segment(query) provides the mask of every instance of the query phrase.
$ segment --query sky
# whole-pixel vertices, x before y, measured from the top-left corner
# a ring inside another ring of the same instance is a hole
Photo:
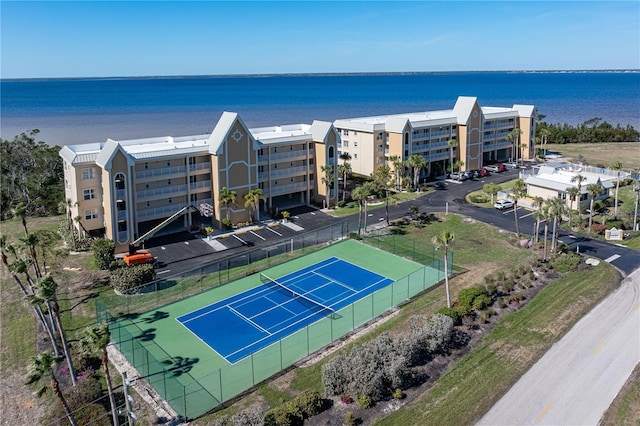
[[[530,70],[569,70],[640,69],[640,1],[408,1],[283,1],[137,1],[2,1],[0,5],[0,75],[1,79],[20,78],[105,77],[252,74]]]

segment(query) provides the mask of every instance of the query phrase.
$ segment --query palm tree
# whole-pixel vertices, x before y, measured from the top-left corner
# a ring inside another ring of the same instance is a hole
[[[544,204],[541,209],[544,222],[544,239],[543,258],[546,262],[547,258],[547,252],[548,232],[548,228],[549,222],[551,218],[549,200],[547,200]]]
[[[586,189],[590,197],[590,209],[589,216],[588,233],[591,233],[592,222],[593,216],[593,211],[594,201],[595,197],[603,192],[603,190],[600,184],[595,183],[593,184],[589,184]]]
[[[28,247],[31,259],[30,259],[34,269],[34,273],[37,279],[41,278],[42,274],[38,264],[37,256],[36,247],[39,243],[39,239],[36,233],[29,233],[24,237],[19,239]]]
[[[250,190],[248,194],[244,195],[245,202],[244,206],[249,209],[249,222],[253,222],[253,212],[256,211],[256,221],[259,221],[259,202],[266,199],[263,194],[262,189],[258,188]]]
[[[27,207],[25,201],[21,201],[14,207],[13,211],[13,215],[16,217],[20,217],[25,234],[25,236],[28,235],[27,223],[26,221],[27,211]]]
[[[413,170],[413,177],[414,189],[417,189],[419,187],[419,183],[420,173],[423,168],[427,166],[427,162],[423,156],[418,154],[413,154],[409,159],[409,163]]]
[[[24,297],[28,297],[32,295],[30,290],[31,284],[28,287],[23,283],[18,274],[24,272],[28,274],[28,270],[25,262],[21,260],[17,260],[10,264],[7,255],[7,251],[12,251],[12,248],[6,244],[6,236],[0,236],[0,256],[2,262],[20,289]],[[55,334],[51,325],[47,320],[40,306],[31,306],[36,316],[40,321],[43,327],[46,331],[48,335],[56,356],[61,355],[55,338]]]
[[[580,194],[580,190],[577,187],[573,186],[566,189],[567,195],[569,196],[570,200],[569,213],[568,211],[569,219],[569,228],[571,229],[572,225],[571,224],[572,220],[573,202],[578,199]],[[578,211],[579,209],[580,205],[579,207],[578,205]]]
[[[543,156],[547,157],[546,156],[546,147],[548,140],[549,134],[550,136],[550,131],[547,129],[545,128],[540,130],[540,134],[541,142],[543,146]]]
[[[236,199],[237,195],[236,191],[231,191],[224,185],[221,190],[219,195],[220,199],[220,205],[226,208],[226,218],[228,222],[230,219],[229,205],[236,206],[237,208],[237,201]]]
[[[402,186],[401,179],[403,172],[404,167],[404,163],[400,157],[396,155],[390,157],[390,160],[393,166],[394,170],[393,170],[395,178],[395,189],[399,190]]]
[[[61,357],[55,357],[47,352],[43,352],[30,358],[28,370],[29,370],[29,378],[26,384],[35,384],[48,377],[49,378],[50,386],[52,390],[65,410],[66,415],[72,426],[76,426],[76,422],[72,412],[60,388],[59,383],[55,374],[54,369],[55,364],[61,361]],[[39,397],[41,396],[46,392],[47,388],[45,384],[35,393]]]
[[[344,162],[338,166],[338,171],[341,176],[342,176],[343,182],[343,193],[342,200],[344,201],[346,198],[347,181],[352,172],[351,164],[346,161]],[[342,155],[341,153],[341,158],[345,155],[349,156],[348,155],[347,153],[343,153]],[[350,160],[350,155],[349,158]]]
[[[76,374],[71,353],[64,328],[62,324],[59,305],[57,299],[57,284],[51,276],[46,276],[34,287],[34,294],[30,298],[33,304],[46,304],[49,310],[53,312],[56,326],[57,327],[71,378],[73,385],[75,386],[77,382]]]
[[[520,240],[520,236],[517,207],[518,209],[518,200],[526,195],[526,186],[525,182],[521,179],[517,179],[514,183],[510,197],[514,202],[514,210],[513,208],[514,213],[516,234],[518,242],[518,244]]]
[[[459,172],[458,175],[458,180],[461,180],[462,176],[461,172],[460,174],[461,169],[464,165],[464,162],[459,160],[452,164],[452,168],[454,168]]]
[[[331,187],[335,178],[333,165],[329,164],[330,165],[325,165],[321,166],[321,170],[323,173],[321,180],[325,187],[326,194],[325,195],[325,204],[326,202],[325,208],[330,208],[330,195]]]
[[[545,201],[542,197],[536,196],[533,201],[532,207],[536,209],[534,213],[534,217],[536,220],[536,224],[534,240],[534,244],[538,244],[538,239],[540,223],[543,219],[543,215],[541,211],[542,206],[544,205]]]
[[[105,377],[111,407],[111,411],[114,425],[118,426],[119,422],[113,387],[109,371],[109,362],[108,353],[106,349],[110,342],[110,331],[107,323],[101,323],[93,327],[89,328],[85,331],[85,335],[80,342],[83,349],[88,352],[101,351],[101,360],[103,368],[103,372]]]
[[[448,259],[449,246],[455,239],[454,233],[447,231],[443,231],[442,234],[434,236],[432,239],[432,242],[437,249],[441,247],[444,249],[444,258],[445,280],[445,284],[447,300],[447,307],[451,309],[451,301],[448,276],[449,276]]]
[[[549,200],[549,207],[550,213],[553,218],[552,242],[551,249],[554,253],[556,252],[558,236],[558,231],[559,225],[562,219],[562,215],[566,213],[566,205],[563,200],[559,197],[555,197]]]
[[[617,161],[613,163],[608,167],[612,170],[614,170],[617,172],[617,176],[615,193],[614,216],[614,220],[618,220],[618,194],[619,188],[620,178],[622,167],[622,163],[618,161]]]
[[[447,144],[449,147],[450,160],[449,162],[451,168],[453,164],[453,149],[458,146],[458,141],[455,139],[451,139],[447,141]]]
[[[522,133],[521,129],[517,127],[515,127],[506,137],[507,140],[513,144],[514,156],[514,162],[517,163],[518,159],[518,151],[520,146],[519,142],[519,138]]]
[[[372,182],[367,182],[355,188],[352,192],[352,198],[358,201],[359,208],[358,237],[359,237],[361,232],[363,221],[364,223],[364,229],[366,233],[366,213],[367,200],[369,196],[373,193],[373,186]]]
[[[389,191],[390,181],[392,177],[390,166],[383,164],[375,170],[371,177],[373,178],[373,182],[377,190],[383,190],[385,193],[385,210],[386,220],[387,226],[389,223]]]
[[[83,227],[81,222],[83,218],[82,217],[81,215],[78,215],[74,217],[74,220],[78,226],[77,227],[78,234],[80,242],[82,239],[83,241],[84,235],[84,234],[82,231]]]
[[[581,195],[582,183],[583,181],[584,183],[587,179],[587,177],[580,174],[576,174],[571,178],[571,182],[573,183],[575,182],[577,183],[577,187]]]

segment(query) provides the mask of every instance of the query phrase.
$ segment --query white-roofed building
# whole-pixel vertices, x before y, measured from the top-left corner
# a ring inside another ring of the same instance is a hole
[[[586,187],[591,184],[599,184],[602,188],[602,193],[594,199],[596,200],[609,198],[611,188],[615,187],[617,177],[604,173],[593,173],[566,164],[564,165],[546,165],[539,168],[537,173],[526,177],[524,180],[527,185],[527,195],[531,197],[540,197],[544,199],[548,199],[559,197],[565,201],[567,207],[577,208],[577,204],[574,200],[572,207],[570,198],[567,194],[567,189],[571,187],[580,187],[580,204],[589,204],[589,195]],[[581,175],[584,179],[579,185],[575,178],[576,175]]]
[[[515,105],[511,107],[481,107],[475,97],[460,96],[452,109],[334,120],[333,124],[342,137],[338,147],[340,152],[349,154],[353,172],[367,177],[381,165],[386,164],[393,168],[394,157],[404,162],[414,154],[421,155],[429,166],[423,172],[423,176],[439,176],[448,171],[451,160],[463,162],[462,170],[478,169],[487,164],[503,161],[514,161],[518,159],[531,159],[534,155],[533,139],[535,134],[535,107],[531,105]],[[517,128],[521,131],[519,137],[509,141],[507,136]],[[452,149],[449,140],[457,141]]]
[[[118,141],[110,139],[103,143],[98,143],[64,146],[59,153],[63,159],[65,180],[65,197],[72,202],[72,216],[80,216],[80,223],[85,230],[105,236],[115,242],[118,252],[127,251],[130,244],[168,218],[181,211],[185,213],[175,230],[212,225],[220,228],[227,215],[233,224],[249,221],[249,212],[243,196],[258,187],[262,190],[265,200],[260,202],[259,210],[264,211],[314,203],[321,204],[326,200],[326,185],[322,185],[322,165],[336,165],[338,135],[330,122],[314,121],[311,125],[301,124],[248,129],[237,113],[224,112],[211,134],[177,137],[171,136]],[[223,187],[236,192],[236,203],[226,205],[220,202],[220,192]],[[337,179],[330,190],[329,201],[332,206],[336,201]]]

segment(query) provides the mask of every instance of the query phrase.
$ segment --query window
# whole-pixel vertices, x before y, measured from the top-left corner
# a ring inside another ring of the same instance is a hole
[[[354,159],[357,159],[358,157],[358,155],[356,154],[354,154]]]
[[[145,162],[144,164],[144,168],[145,170],[148,169],[148,162]]]
[[[172,202],[172,198],[169,198],[168,201],[169,204],[173,203]]]
[[[349,141],[345,140],[343,142],[343,147],[345,148],[349,148]]]
[[[98,213],[96,208],[92,209],[85,209],[84,212],[84,216],[85,220],[93,220],[98,218]]]
[[[343,131],[343,135],[346,136],[350,135],[349,134],[349,130],[345,129]]]
[[[82,171],[82,180],[90,180],[95,179],[95,169],[93,168],[83,168]]]
[[[167,167],[170,167],[171,166],[171,162],[169,161],[167,161]]]
[[[93,188],[91,189],[87,189],[83,190],[83,199],[86,200],[90,200],[95,199],[95,192]]]
[[[358,143],[356,140],[354,143],[354,147],[358,147]]]
[[[358,134],[357,131],[353,131],[353,135],[357,135]]]

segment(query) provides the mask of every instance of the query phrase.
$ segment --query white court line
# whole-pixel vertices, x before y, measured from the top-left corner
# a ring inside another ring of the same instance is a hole
[[[616,254],[615,254],[604,260],[605,262],[610,263],[615,260],[621,257],[620,255]]]
[[[270,335],[271,335],[271,333],[265,329],[260,326],[256,323],[250,319],[243,315],[232,307],[233,306],[227,305],[228,309],[234,313],[241,318],[245,320],[260,330]]]

